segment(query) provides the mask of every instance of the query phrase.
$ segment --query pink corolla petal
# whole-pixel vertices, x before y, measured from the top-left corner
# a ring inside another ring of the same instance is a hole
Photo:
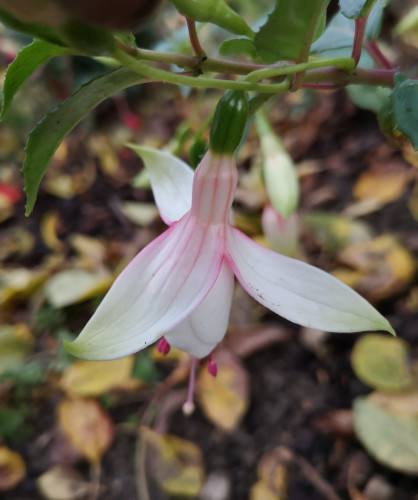
[[[228,264],[224,262],[218,277],[212,288],[206,297],[188,317],[171,330],[165,333],[165,337],[172,346],[187,352],[197,358],[202,358],[207,356],[223,338],[226,332],[228,324],[234,286],[234,275]]]
[[[186,216],[147,246],[127,267],[117,279],[91,319],[75,341],[66,345],[67,350],[74,355],[85,359],[98,360],[115,359],[135,352],[151,344],[177,325],[195,309],[207,295],[218,277],[222,264],[224,241],[223,227],[201,226],[187,213]]]
[[[258,245],[238,230],[231,227],[227,230],[226,249],[226,258],[240,283],[249,294],[266,307],[285,318],[298,324],[326,331],[339,332],[347,332],[383,330],[396,334],[387,320],[361,296],[334,277],[321,270],[300,261],[283,256]]]
[[[128,146],[141,157],[149,173],[150,181],[156,204],[162,218],[167,225],[171,225],[174,222],[181,219],[191,208],[193,178],[194,174],[193,170],[188,165],[178,158],[164,151],[136,145],[130,145]]]

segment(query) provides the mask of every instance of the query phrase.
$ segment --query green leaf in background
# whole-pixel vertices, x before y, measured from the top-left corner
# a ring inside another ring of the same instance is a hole
[[[92,26],[85,25],[75,20],[68,20],[61,28],[62,36],[69,46],[76,48],[86,54],[101,56],[102,55],[110,55],[114,48],[115,39],[112,33],[104,29]]]
[[[386,0],[377,0],[372,9],[368,17],[367,22],[365,33],[365,37],[369,40],[375,39],[379,36],[381,29],[383,20],[384,8],[386,4]]]
[[[8,369],[1,375],[0,380],[5,380],[9,379],[13,380],[17,383],[26,386],[33,387],[41,384],[45,381],[46,375],[46,369],[45,365],[42,361],[38,360],[33,361],[24,363],[21,367],[15,366]]]
[[[311,0],[309,3],[304,0],[276,0],[276,5],[273,11],[268,18],[267,22],[260,29],[255,38],[255,47],[260,56],[268,63],[273,63],[281,59],[290,60],[298,60],[302,51],[310,47],[312,41],[320,35],[323,29],[325,12],[330,0]]]
[[[350,55],[353,46],[355,27],[355,21],[348,18],[339,12],[331,19],[324,32],[312,45],[311,49],[311,53],[321,53],[327,51],[339,49],[349,49],[348,56]],[[365,37],[370,40],[374,39],[379,35],[381,27],[383,15],[383,5],[382,0],[378,0],[374,6],[369,16],[366,27],[365,33]]]
[[[384,131],[392,131],[394,127],[392,110],[391,95],[392,89],[385,87],[376,87],[365,85],[351,85],[345,88],[350,98],[358,107],[371,111],[376,114],[380,127]]]
[[[154,361],[150,356],[149,351],[145,350],[138,353],[133,370],[132,375],[135,378],[147,383],[155,382],[158,378],[158,371]]]
[[[392,94],[393,117],[394,115],[395,128],[409,138],[415,150],[418,150],[418,80],[408,78],[407,76],[401,73],[397,73],[394,78],[395,85]]]
[[[26,147],[26,156],[22,170],[25,180],[25,189],[27,196],[26,216],[30,214],[35,204],[39,185],[56,149],[64,138],[84,117],[87,113],[111,95],[127,87],[141,83],[142,79],[138,74],[127,69],[121,68],[100,76],[83,85],[80,89],[56,109],[44,117],[31,132]]]
[[[61,35],[53,28],[41,24],[25,22],[18,19],[9,13],[6,9],[0,8],[0,22],[12,30],[16,31],[44,40],[53,44],[61,45],[65,45]]]
[[[220,55],[225,56],[245,55],[253,60],[258,60],[259,57],[255,49],[253,41],[247,38],[237,38],[233,39],[230,39],[223,42],[220,47],[219,50]]]
[[[34,340],[31,333],[25,325],[21,324],[14,325],[0,325],[0,377],[8,371],[13,369],[20,370],[25,363],[27,355],[32,351]]]
[[[343,15],[349,18],[361,18],[365,16],[373,5],[376,0],[340,0],[339,2],[341,11]]]
[[[355,431],[359,439],[371,455],[382,464],[403,473],[418,474],[418,416],[389,411],[375,403],[370,397],[357,397],[354,402],[353,410]]]
[[[3,90],[4,98],[0,119],[3,119],[9,108],[16,93],[23,84],[31,75],[36,69],[50,59],[57,56],[69,53],[69,49],[62,46],[55,45],[39,40],[37,40],[20,51],[15,59],[9,66],[6,73]]]
[[[25,434],[25,428],[24,423],[25,415],[23,410],[19,409],[14,409],[3,406],[0,406],[0,436],[8,440],[17,441],[21,436]]]
[[[385,391],[397,392],[409,389],[412,385],[412,377],[409,368],[409,351],[407,343],[400,339],[376,334],[367,334],[360,338],[356,343],[352,352],[351,360],[354,371],[357,377],[364,383],[374,388]]]
[[[203,1],[193,0],[170,0],[179,13],[193,20],[200,22],[207,22],[212,23],[234,34],[246,36],[250,38],[254,38],[254,33],[241,16],[229,7],[224,0],[207,0]]]
[[[395,35],[399,36],[404,34],[418,29],[418,4],[404,16],[395,27],[393,31]]]

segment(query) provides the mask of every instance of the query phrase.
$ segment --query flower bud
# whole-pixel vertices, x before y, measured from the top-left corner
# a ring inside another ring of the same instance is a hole
[[[286,220],[296,209],[299,201],[299,184],[295,167],[292,158],[285,152],[279,139],[272,129],[266,117],[262,113],[257,113],[256,118],[256,125],[257,131],[260,137],[263,160],[263,170],[266,189],[271,203],[277,212]]]
[[[246,126],[248,115],[248,104],[244,91],[227,91],[222,97],[218,103],[215,112],[211,127],[210,136],[210,149],[215,153],[220,154],[233,155],[240,143]]]
[[[286,220],[279,214],[275,210],[271,205],[267,205],[264,209],[262,215],[261,222],[264,235],[268,243],[270,248],[278,253],[291,257],[295,256],[297,252],[299,237],[299,222],[297,214],[293,213]]]
[[[217,25],[232,33],[247,36],[253,39],[254,33],[240,15],[230,8],[224,0],[170,0],[178,11],[185,16],[196,21],[203,22],[209,22]]]

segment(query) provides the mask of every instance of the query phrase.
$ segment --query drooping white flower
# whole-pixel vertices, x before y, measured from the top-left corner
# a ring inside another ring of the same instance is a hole
[[[172,345],[198,358],[206,357],[224,337],[227,327],[235,276],[248,293],[267,308],[287,319],[301,325],[332,332],[350,332],[378,330],[394,331],[386,319],[362,297],[337,279],[321,270],[302,262],[276,253],[257,244],[229,223],[229,216],[238,176],[233,155],[215,154],[209,150],[194,174],[190,167],[167,153],[142,147],[135,147],[149,171],[154,196],[162,218],[170,227],[141,251],[119,276],[88,323],[74,342],[66,344],[67,351],[79,357],[94,360],[114,359],[139,351],[163,337]]]

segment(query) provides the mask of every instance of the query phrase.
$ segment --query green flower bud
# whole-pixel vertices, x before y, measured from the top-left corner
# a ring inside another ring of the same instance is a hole
[[[241,16],[229,7],[224,0],[170,0],[178,11],[185,16],[196,21],[203,22],[209,22],[217,25],[232,33],[246,36],[250,38],[254,38],[254,33]]]
[[[256,113],[256,125],[257,131],[260,137],[263,160],[263,169],[266,189],[270,200],[276,211],[286,220],[296,209],[299,201],[299,184],[295,167],[292,158],[285,152],[279,139],[272,129],[265,115],[261,113]]]
[[[233,154],[237,148],[241,141],[248,117],[248,104],[244,91],[227,91],[219,101],[213,118],[210,135],[210,148],[213,152],[221,154]]]

